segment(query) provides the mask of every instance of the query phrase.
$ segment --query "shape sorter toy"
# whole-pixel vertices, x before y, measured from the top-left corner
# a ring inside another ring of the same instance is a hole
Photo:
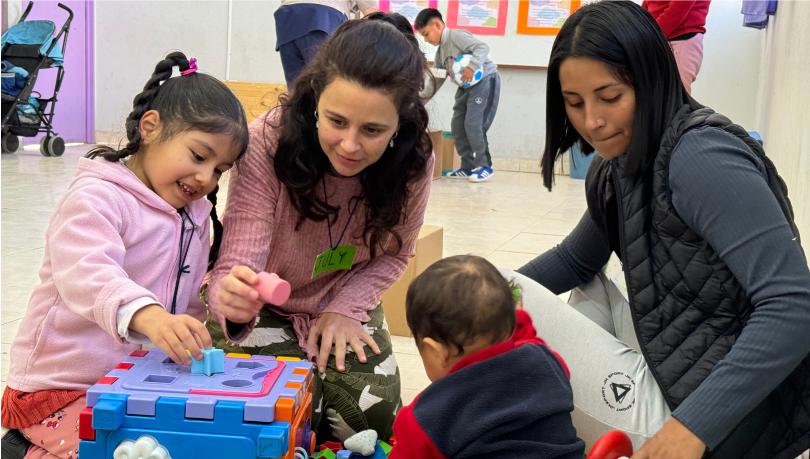
[[[224,372],[208,376],[204,374],[192,374],[190,366],[174,364],[161,350],[136,350],[87,391],[87,406],[80,414],[80,456],[85,459],[128,458],[127,449],[144,436],[148,441],[137,444],[152,444],[151,440],[168,452],[172,459],[193,459],[224,458],[235,459],[260,458],[294,459],[297,452],[311,454],[315,447],[315,435],[311,430],[313,372],[311,363],[295,358],[225,354]]]

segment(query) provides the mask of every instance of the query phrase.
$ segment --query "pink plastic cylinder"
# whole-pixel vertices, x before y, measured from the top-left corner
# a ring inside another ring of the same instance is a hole
[[[275,273],[260,272],[258,275],[258,281],[255,287],[263,301],[275,305],[282,305],[288,300],[291,293],[291,287],[289,283],[281,278]]]

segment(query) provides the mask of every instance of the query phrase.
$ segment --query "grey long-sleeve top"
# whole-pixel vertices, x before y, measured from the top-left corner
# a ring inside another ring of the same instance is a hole
[[[733,273],[755,307],[749,321],[731,350],[694,392],[677,407],[672,414],[711,448],[716,447],[742,419],[785,379],[810,351],[810,272],[804,255],[767,183],[765,170],[761,161],[740,139],[718,128],[704,127],[686,133],[675,147],[670,164],[669,177],[674,208],[686,224],[710,244]],[[519,271],[558,294],[590,280],[606,264],[611,252],[607,236],[586,212],[579,224],[561,244],[525,265]]]

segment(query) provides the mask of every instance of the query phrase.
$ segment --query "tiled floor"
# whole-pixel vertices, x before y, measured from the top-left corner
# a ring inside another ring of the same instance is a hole
[[[512,172],[498,172],[490,182],[479,184],[443,179],[434,181],[425,222],[444,227],[444,256],[471,253],[485,256],[499,267],[516,268],[558,243],[577,222],[585,209],[583,182],[559,176],[554,192],[550,193],[541,187],[541,175]],[[78,158],[86,152],[87,147],[70,147],[62,158],[44,158],[36,151],[22,151],[14,155],[3,155],[0,165],[2,172],[2,301],[0,305],[0,318],[2,322],[2,386],[5,387],[9,358],[9,348],[24,313],[30,291],[37,281],[37,273],[43,253],[45,231],[52,211],[74,174]],[[394,344],[402,375],[403,399],[406,404],[429,383],[412,339],[395,336]]]

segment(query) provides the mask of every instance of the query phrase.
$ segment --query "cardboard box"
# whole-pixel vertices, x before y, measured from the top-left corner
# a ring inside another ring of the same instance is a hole
[[[442,131],[442,148],[443,152],[442,157],[442,175],[446,174],[446,173],[461,167],[460,157],[456,151],[453,136],[450,131]]]
[[[434,180],[439,178],[442,176],[443,160],[443,154],[442,131],[430,131],[429,136],[432,142],[435,159],[433,175]]]
[[[408,289],[413,280],[429,266],[442,258],[443,246],[443,228],[424,224],[420,230],[416,245],[415,255],[410,260],[406,269],[398,281],[391,286],[382,296],[381,300],[390,333],[397,336],[413,336],[407,324],[405,309],[405,302]]]

